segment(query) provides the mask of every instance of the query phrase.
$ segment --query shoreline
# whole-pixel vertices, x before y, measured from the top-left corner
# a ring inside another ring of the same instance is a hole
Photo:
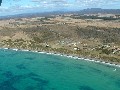
[[[44,54],[50,54],[59,56],[63,56],[68,58],[72,58],[75,59],[88,61],[92,62],[99,63],[106,65],[113,66],[120,67],[120,64],[116,64],[111,62],[105,62],[103,59],[103,61],[99,59],[92,58],[88,58],[77,56],[72,55],[68,54],[57,53],[50,51],[52,52],[42,51],[33,50],[23,49],[9,48],[0,48],[0,49],[4,49],[6,50],[9,49],[7,50],[21,51],[32,52],[36,53],[34,52]]]

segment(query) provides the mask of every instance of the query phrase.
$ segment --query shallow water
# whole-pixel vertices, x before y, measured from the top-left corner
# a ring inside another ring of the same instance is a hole
[[[42,54],[30,52],[17,51],[0,49],[0,90],[120,90],[120,68],[92,62],[81,60],[64,57],[53,55]],[[113,70],[116,69],[116,71]]]

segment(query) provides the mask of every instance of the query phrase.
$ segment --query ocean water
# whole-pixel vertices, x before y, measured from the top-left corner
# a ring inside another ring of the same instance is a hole
[[[98,63],[81,60],[69,58],[62,56],[50,55],[46,54],[42,54],[30,52],[18,51],[8,50],[0,49],[0,90],[120,90],[120,68],[102,64]],[[116,69],[116,71],[113,70]]]

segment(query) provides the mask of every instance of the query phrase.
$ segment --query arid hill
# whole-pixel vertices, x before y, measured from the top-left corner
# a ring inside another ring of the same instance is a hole
[[[74,55],[79,56],[87,57],[90,58],[94,58],[108,61],[116,63],[120,62],[120,20],[112,21],[97,20],[91,19],[75,19],[71,18],[68,16],[54,16],[54,18],[47,18],[43,17],[29,18],[13,19],[7,20],[1,20],[0,22],[2,22],[0,25],[0,43],[1,47],[17,48],[44,51],[61,53]]]

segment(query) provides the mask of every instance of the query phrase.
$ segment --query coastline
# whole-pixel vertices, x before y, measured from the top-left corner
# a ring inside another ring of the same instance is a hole
[[[107,65],[112,66],[120,67],[120,64],[116,64],[111,62],[107,62],[103,60],[92,58],[90,58],[86,57],[88,58],[78,56],[76,55],[67,54],[57,53],[52,51],[46,52],[48,51],[42,51],[32,50],[24,49],[10,48],[0,48],[1,49],[5,49],[5,50],[9,49],[7,50],[21,51],[31,52],[45,54],[50,54],[59,56],[63,56],[68,58],[72,58],[75,59],[88,61],[92,62],[99,63]]]

